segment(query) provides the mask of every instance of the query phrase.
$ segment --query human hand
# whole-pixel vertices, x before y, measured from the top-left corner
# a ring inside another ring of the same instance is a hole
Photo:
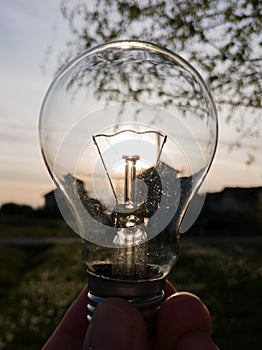
[[[176,293],[170,283],[166,282],[165,291],[166,298],[158,312],[156,332],[155,337],[148,343],[145,323],[139,311],[124,299],[116,298],[109,298],[97,305],[92,321],[89,325],[86,319],[86,309],[88,288],[86,286],[69,309],[51,337],[45,345],[42,350],[64,350],[68,349],[75,350],[147,350],[218,350],[210,335],[210,316],[208,311],[204,304],[193,294],[184,292],[180,293]]]

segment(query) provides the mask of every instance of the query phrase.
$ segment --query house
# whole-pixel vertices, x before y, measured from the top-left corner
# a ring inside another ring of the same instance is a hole
[[[205,205],[207,210],[214,213],[230,213],[239,214],[254,215],[257,219],[262,220],[262,187],[241,188],[237,187],[235,188],[226,188],[220,192],[207,194],[206,201]]]
[[[44,208],[43,208],[45,213],[52,214],[57,214],[59,213],[59,209],[56,201],[55,194],[55,192],[59,189],[56,189],[49,192],[44,195]]]
[[[262,210],[262,187],[248,188],[226,188],[220,192],[207,194],[203,209],[198,219],[198,231],[200,235],[238,235],[247,234],[256,235],[261,234]]]
[[[62,193],[61,190],[57,188],[53,190],[44,195],[45,201],[45,202],[43,210],[46,214],[54,216],[62,217],[65,222],[75,231],[77,232],[77,224],[74,216],[71,210],[70,210],[69,206]]]

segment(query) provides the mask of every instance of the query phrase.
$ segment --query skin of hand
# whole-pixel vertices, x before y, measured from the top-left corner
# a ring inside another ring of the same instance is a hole
[[[206,307],[199,298],[190,293],[184,292],[176,293],[172,285],[166,281],[165,290],[165,298],[158,313],[155,337],[148,342],[145,323],[139,311],[124,299],[116,298],[108,298],[98,304],[91,323],[89,324],[86,318],[87,310],[87,300],[88,286],[85,287],[70,307],[52,335],[41,350],[133,350],[218,350],[210,335],[210,314]]]

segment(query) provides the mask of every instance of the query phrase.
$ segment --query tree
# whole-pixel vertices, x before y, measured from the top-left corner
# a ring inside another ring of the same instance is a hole
[[[10,202],[12,203],[6,203],[1,206],[1,208],[0,213],[6,215],[10,216],[17,215],[29,216],[32,215],[33,211],[33,208],[27,205],[22,205],[14,203]]]
[[[247,136],[260,137],[257,125],[259,118],[258,111],[261,107],[262,78],[261,67],[261,54],[262,42],[261,38],[262,20],[262,2],[255,0],[147,0],[143,1],[135,0],[118,0],[84,1],[80,0],[75,3],[67,0],[61,0],[61,12],[69,26],[72,36],[67,45],[67,55],[63,56],[63,63],[75,54],[94,46],[105,42],[124,38],[151,41],[175,51],[189,61],[199,70],[206,80],[214,96],[217,107],[227,112],[227,120],[237,120],[236,129],[239,133],[239,140]],[[246,120],[251,113],[255,115],[252,122],[247,125]],[[236,107],[240,113],[234,114]],[[234,146],[238,146],[238,140]]]

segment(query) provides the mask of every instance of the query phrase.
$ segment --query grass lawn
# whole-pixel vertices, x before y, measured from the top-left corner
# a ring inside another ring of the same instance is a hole
[[[68,245],[56,245],[26,249],[0,246],[0,260],[1,264],[0,277],[0,349],[21,350],[31,350],[40,349],[72,301],[81,290],[86,280],[86,274],[81,264],[81,247],[78,243]],[[257,350],[261,349],[260,339],[262,330],[261,317],[262,274],[261,259],[261,245],[242,245],[190,243],[190,241],[182,242],[180,258],[169,279],[173,282],[178,290],[188,290],[198,295],[207,305],[212,315],[212,335],[222,350],[248,349]]]
[[[31,237],[71,237],[75,234],[69,227],[62,218],[58,217],[46,216],[39,216],[11,215],[6,215],[0,214],[0,238]]]

